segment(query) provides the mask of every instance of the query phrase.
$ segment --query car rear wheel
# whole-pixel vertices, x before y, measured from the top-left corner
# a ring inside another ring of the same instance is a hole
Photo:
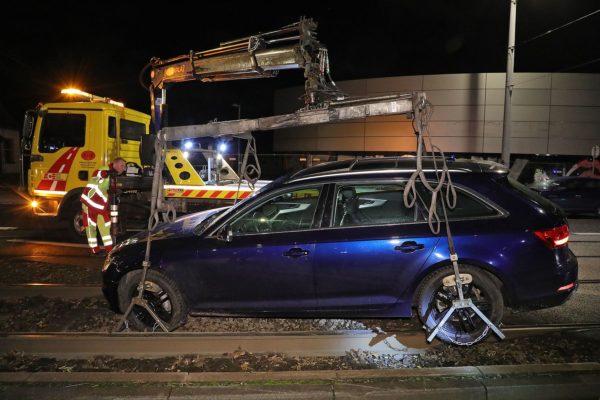
[[[430,332],[434,329],[444,316],[446,312],[452,305],[452,301],[459,298],[454,279],[454,271],[450,265],[439,269],[427,276],[420,284],[416,294],[416,304],[419,318]],[[462,264],[459,268],[461,275],[466,275],[466,283],[462,287],[464,298],[470,298],[475,305],[490,320],[498,326],[502,318],[504,305],[503,296],[499,286],[490,274],[477,267]],[[437,338],[445,342],[460,345],[468,345],[476,343],[488,336],[491,331],[484,321],[471,309],[458,309],[449,319],[438,333]]]
[[[173,280],[161,273],[153,270],[149,270],[146,277],[146,281],[144,289],[143,298],[147,300],[149,306],[160,319],[163,324],[171,331],[185,323],[188,313],[188,309],[184,299],[176,284]],[[127,310],[133,298],[139,295],[138,286],[142,274],[142,270],[136,270],[125,275],[121,280],[118,287],[119,305],[122,312]],[[135,305],[128,317],[129,325],[137,330],[144,331],[160,331],[161,328],[148,311],[142,307]]]

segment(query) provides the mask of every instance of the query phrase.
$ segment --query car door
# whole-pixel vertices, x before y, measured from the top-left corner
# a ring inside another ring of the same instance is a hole
[[[405,208],[403,200],[404,182],[365,183],[337,184],[332,197],[330,225],[318,233],[317,239],[315,265],[315,278],[319,309],[346,309],[385,308],[397,303],[435,246],[439,239],[431,233],[420,211],[415,208]]]
[[[313,309],[316,305],[313,264],[315,249],[314,232],[316,215],[322,190],[321,185],[279,191],[265,199],[241,210],[232,216],[213,234],[199,241],[199,245],[192,272],[194,285],[201,284],[195,289],[196,299],[192,301],[201,308],[235,310],[280,311]],[[222,236],[223,232],[230,232],[229,239],[225,240]]]
[[[585,180],[581,178],[573,178],[571,179],[566,179],[562,181],[545,195],[548,199],[554,202],[567,212],[579,212],[585,209],[584,199],[582,192],[584,185],[583,183]]]
[[[597,213],[599,209],[600,199],[600,181],[596,178],[587,178],[583,183],[580,193],[581,208],[583,212]]]

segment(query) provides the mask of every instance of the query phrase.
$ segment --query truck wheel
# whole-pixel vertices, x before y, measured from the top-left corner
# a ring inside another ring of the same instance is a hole
[[[444,316],[446,311],[452,306],[452,301],[458,299],[458,293],[455,286],[445,286],[443,282],[444,278],[449,278],[454,282],[454,269],[450,266],[438,269],[423,279],[416,292],[416,304],[419,318],[430,333]],[[462,286],[464,299],[471,298],[473,302],[483,313],[489,319],[496,325],[500,323],[503,313],[504,302],[502,293],[498,285],[488,273],[477,267],[466,265],[460,265],[460,274],[469,274],[473,281]],[[450,318],[438,333],[437,338],[445,342],[460,345],[467,345],[476,343],[488,336],[491,331],[482,319],[472,309],[461,309],[454,312]]]
[[[65,211],[64,218],[67,224],[67,230],[70,236],[75,242],[82,243],[87,243],[86,233],[83,224],[81,204],[78,200],[71,202],[68,207]]]
[[[171,279],[163,274],[153,270],[149,270],[147,274],[145,287],[143,295],[151,308],[157,315],[169,330],[172,331],[187,321],[188,309],[184,299],[175,282]],[[129,306],[132,298],[138,295],[138,285],[142,274],[142,270],[135,270],[122,277],[118,287],[119,305],[122,312],[125,312]],[[161,331],[160,327],[149,313],[142,307],[135,305],[128,317],[129,326],[141,331]]]

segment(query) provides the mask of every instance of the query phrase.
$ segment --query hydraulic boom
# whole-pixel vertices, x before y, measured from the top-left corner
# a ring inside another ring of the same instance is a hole
[[[166,124],[165,118],[166,90],[170,84],[196,80],[204,82],[213,82],[246,79],[275,77],[280,70],[303,69],[305,80],[305,106],[312,107],[332,99],[340,99],[344,97],[336,87],[329,74],[329,64],[327,48],[316,39],[316,30],[317,24],[310,19],[303,18],[298,22],[275,30],[221,43],[219,47],[203,51],[192,51],[188,54],[168,59],[153,58],[150,62],[151,93],[153,107],[162,106],[162,110],[152,110],[157,130]]]

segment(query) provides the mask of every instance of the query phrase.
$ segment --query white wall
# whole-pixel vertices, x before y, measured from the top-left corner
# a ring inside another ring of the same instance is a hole
[[[592,146],[600,143],[600,74],[536,73],[515,73],[513,97],[511,153],[518,154],[547,153],[573,155],[589,155]],[[352,95],[373,95],[407,91],[425,91],[434,108],[430,129],[435,143],[445,151],[452,152],[487,153],[501,153],[505,73],[482,73],[477,74],[458,74],[393,77],[338,82],[338,87]],[[415,151],[415,142],[411,122],[402,116],[386,116],[348,122],[276,131],[274,146],[276,151],[303,152],[334,151],[358,152]],[[302,93],[302,88],[296,87],[278,91],[275,96],[275,113],[279,114],[294,111],[301,106],[297,99]]]

